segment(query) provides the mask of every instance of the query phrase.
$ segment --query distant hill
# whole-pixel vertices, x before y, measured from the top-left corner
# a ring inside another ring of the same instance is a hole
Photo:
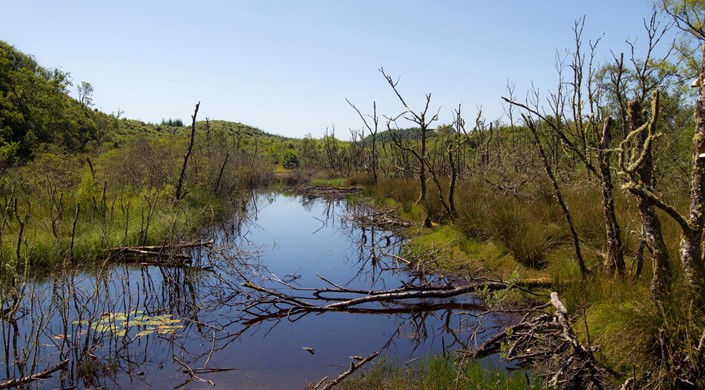
[[[412,128],[400,129],[393,130],[396,136],[402,140],[406,141],[410,141],[419,140],[421,137],[421,129],[417,127]],[[379,131],[376,137],[376,141],[382,143],[389,143],[393,142],[392,135],[389,130]],[[438,130],[434,128],[435,129],[429,129],[427,133],[427,139],[430,140],[440,135]],[[364,140],[365,143],[370,143],[372,138],[371,135],[367,135]]]
[[[31,158],[35,150],[42,145],[50,144],[57,145],[71,151],[81,151],[86,149],[91,142],[99,142],[103,134],[99,130],[106,116],[91,109],[86,99],[83,104],[68,95],[68,89],[71,84],[69,74],[59,69],[50,69],[40,66],[32,56],[23,53],[4,41],[0,41],[0,146],[6,153],[2,153],[5,158],[11,155],[24,159]]]
[[[162,134],[177,134],[190,128],[190,124],[175,120],[164,121],[160,124],[153,124],[106,114],[92,108],[92,88],[89,83],[80,82],[79,100],[69,95],[69,88],[72,84],[69,74],[59,69],[46,68],[39,65],[33,56],[25,54],[6,42],[0,40],[0,166],[17,159],[26,161],[32,158],[36,151],[49,147],[57,147],[72,152],[85,152],[104,145],[117,146],[134,136],[158,137]],[[257,128],[240,123],[217,120],[210,120],[211,131],[219,132],[223,129],[228,136],[263,137],[284,141],[288,138],[267,133]],[[198,129],[205,128],[205,121],[198,121]]]

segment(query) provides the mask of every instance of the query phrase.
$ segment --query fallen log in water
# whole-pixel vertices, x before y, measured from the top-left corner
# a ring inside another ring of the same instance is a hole
[[[388,209],[386,210],[374,208],[368,208],[367,213],[360,213],[353,215],[352,219],[359,225],[363,227],[372,226],[389,230],[393,230],[395,228],[407,228],[413,226],[411,222],[403,220],[395,216],[396,212],[397,211]]]
[[[599,366],[593,354],[599,347],[585,346],[579,341],[571,325],[566,307],[560,300],[556,292],[552,292],[549,303],[527,311],[523,319],[518,323],[487,339],[478,347],[466,353],[475,358],[479,358],[500,352],[504,353],[507,361],[518,361],[523,365],[534,365],[539,371],[544,371],[549,379],[547,384],[550,388],[567,389],[609,389],[613,387],[607,379],[607,371]],[[547,313],[543,309],[551,306],[555,307],[555,313]]]
[[[324,281],[328,283],[333,287],[314,289],[297,287],[284,282],[279,279],[275,280],[290,290],[300,292],[307,292],[310,296],[299,296],[257,285],[249,281],[243,284],[244,287],[262,294],[250,304],[251,308],[262,307],[270,315],[278,311],[299,314],[303,311],[314,312],[337,311],[345,311],[354,308],[360,308],[367,304],[373,303],[400,304],[400,302],[415,299],[419,300],[451,298],[480,290],[489,291],[513,288],[546,288],[551,286],[551,281],[546,279],[532,279],[510,284],[505,282],[483,279],[477,279],[460,286],[456,286],[451,283],[439,285],[404,285],[400,288],[384,290],[355,290],[346,288],[333,283],[324,278],[319,276]],[[260,311],[259,315],[265,314]]]
[[[361,189],[356,187],[339,187],[317,186],[302,185],[297,187],[293,190],[296,193],[307,197],[311,199],[319,198],[330,199],[344,199],[350,195],[361,191]]]
[[[20,387],[24,385],[37,380],[42,379],[48,378],[51,374],[67,366],[69,360],[64,360],[59,363],[38,373],[20,378],[14,379],[10,379],[0,382],[0,389],[3,389],[15,387]]]
[[[212,245],[214,241],[210,240],[208,241],[197,241],[182,243],[158,245],[154,246],[142,246],[118,247],[111,250],[113,256],[124,262],[133,263],[139,263],[147,265],[189,265],[192,259],[190,255],[183,254],[183,250],[192,248]]]

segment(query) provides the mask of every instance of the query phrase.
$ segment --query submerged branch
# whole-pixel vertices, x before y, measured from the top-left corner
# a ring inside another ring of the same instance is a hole
[[[68,363],[69,360],[67,359],[45,370],[32,375],[20,378],[7,380],[0,383],[0,389],[3,389],[15,387],[19,387],[23,385],[40,379],[44,379],[50,376],[54,372],[64,368]]]
[[[111,250],[112,254],[124,262],[138,262],[146,264],[167,265],[186,265],[190,263],[193,258],[189,255],[181,253],[183,250],[188,249],[212,245],[214,241],[211,240],[207,241],[197,241],[181,243],[149,246],[116,247]]]
[[[342,373],[332,381],[325,383],[326,378],[324,378],[318,383],[316,385],[313,389],[320,390],[327,390],[332,388],[365,364],[372,360],[379,355],[379,352],[373,352],[373,353],[361,360],[357,362],[351,362],[349,369]]]
[[[543,279],[532,279],[517,283],[507,283],[502,281],[476,280],[467,285],[455,286],[449,283],[437,286],[423,285],[404,285],[399,288],[383,290],[355,290],[342,287],[328,281],[334,287],[320,288],[299,288],[277,280],[293,292],[306,292],[308,296],[300,296],[256,285],[249,281],[242,286],[261,293],[259,297],[254,297],[245,311],[255,318],[245,322],[250,325],[266,319],[281,318],[292,318],[312,312],[322,312],[339,311],[376,314],[404,311],[424,310],[441,306],[453,305],[453,302],[436,303],[423,301],[427,299],[447,299],[478,291],[490,291],[515,288],[546,288],[551,286],[551,281]],[[474,305],[468,303],[460,304],[466,308]],[[369,306],[369,304],[378,304],[384,307]],[[410,300],[421,300],[421,302],[406,302]]]

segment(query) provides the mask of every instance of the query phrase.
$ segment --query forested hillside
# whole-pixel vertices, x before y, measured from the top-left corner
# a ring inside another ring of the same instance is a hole
[[[74,83],[69,73],[60,69],[43,67],[30,55],[24,53],[5,42],[0,41],[0,167],[3,202],[0,231],[0,257],[5,265],[13,264],[19,269],[26,264],[56,265],[68,260],[79,264],[87,260],[101,258],[118,246],[179,240],[217,216],[200,214],[202,207],[216,207],[225,212],[229,206],[225,200],[245,189],[268,182],[286,140],[240,123],[204,120],[194,111],[191,121],[171,120],[153,124],[121,117],[121,113],[105,114],[92,106],[93,89],[89,82]],[[69,93],[74,86],[78,92],[77,100]]]

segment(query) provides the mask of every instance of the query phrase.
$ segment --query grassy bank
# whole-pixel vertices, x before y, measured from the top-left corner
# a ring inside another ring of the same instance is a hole
[[[175,135],[151,139],[133,138],[120,147],[89,155],[76,155],[57,150],[47,150],[25,165],[7,170],[0,185],[0,263],[6,270],[23,268],[49,270],[67,263],[79,264],[105,258],[117,247],[163,244],[193,240],[204,226],[210,225],[229,215],[232,202],[244,191],[255,186],[266,184],[272,177],[271,166],[242,152],[195,149],[187,167],[184,183],[185,195],[177,200],[175,188],[185,146],[183,137]]]
[[[516,196],[509,196],[482,182],[464,182],[457,192],[459,215],[454,219],[436,219],[432,228],[421,227],[426,210],[415,202],[418,195],[417,183],[398,180],[387,180],[366,188],[366,194],[382,206],[395,208],[402,217],[418,223],[409,231],[410,237],[404,255],[409,259],[423,264],[427,270],[462,276],[484,276],[506,280],[544,278],[552,281],[551,289],[536,292],[539,296],[517,292],[493,295],[490,303],[493,308],[512,307],[547,302],[549,291],[556,291],[570,311],[580,341],[586,345],[599,346],[596,356],[601,364],[614,372],[613,380],[616,385],[631,376],[647,377],[662,353],[656,336],[664,325],[650,295],[651,263],[645,260],[642,270],[637,274],[637,255],[639,251],[640,217],[632,199],[623,194],[616,194],[617,210],[624,233],[623,242],[628,274],[624,280],[606,274],[601,270],[604,259],[604,225],[599,193],[595,187],[568,186],[565,191],[581,241],[581,247],[591,272],[589,280],[582,281],[564,219],[547,183],[540,181],[528,185]],[[436,376],[437,356],[415,373],[414,382],[402,375],[401,370],[378,366],[354,383],[364,383],[353,388],[397,388],[397,383],[420,383],[415,388],[448,388],[428,383],[445,383]],[[687,308],[671,302],[673,323],[666,324],[669,343],[679,344],[687,350],[694,350],[703,320]],[[664,218],[664,233],[672,259],[678,259],[678,227]],[[443,380],[464,376],[467,368],[451,364],[443,367],[448,370]],[[491,384],[467,382],[457,388],[494,388]],[[440,209],[431,194],[429,210]],[[675,363],[680,357],[674,355],[669,357]]]
[[[542,388],[542,381],[523,370],[510,372],[498,367],[490,365],[484,365],[473,360],[437,355],[425,359],[417,364],[413,368],[403,364],[396,364],[381,360],[361,375],[342,382],[340,389],[400,389],[483,389],[511,390],[516,389],[537,389]]]

